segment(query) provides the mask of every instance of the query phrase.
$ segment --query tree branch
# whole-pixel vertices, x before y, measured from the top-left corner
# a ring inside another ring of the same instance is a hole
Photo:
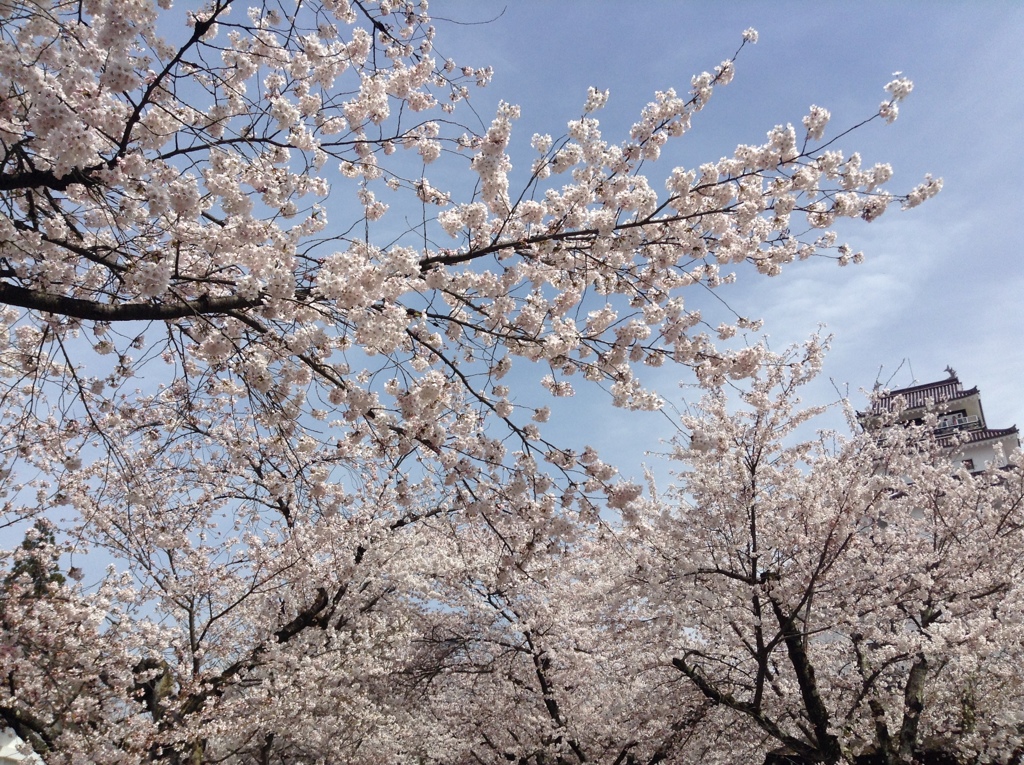
[[[262,304],[262,298],[245,298],[235,295],[217,297],[207,296],[175,303],[103,303],[34,290],[0,282],[0,303],[77,319],[110,322],[141,321],[165,321],[194,316],[225,313],[229,311],[256,307]]]
[[[899,738],[899,754],[901,761],[908,762],[912,760],[918,732],[920,717],[924,707],[924,690],[928,667],[927,659],[923,653],[919,653],[916,658],[910,670],[904,692],[904,713]]]
[[[838,738],[829,732],[830,716],[817,687],[813,665],[806,651],[805,638],[801,631],[797,629],[795,615],[786,616],[776,598],[770,597],[769,600],[781,630],[790,662],[794,669],[804,705],[804,709],[812,726],[819,751],[827,762],[837,762],[841,754]]]
[[[774,738],[801,756],[812,759],[816,753],[815,749],[803,741],[787,734],[779,726],[750,704],[738,700],[729,693],[721,691],[710,682],[695,668],[687,664],[684,658],[673,658],[672,665],[689,678],[700,691],[711,701],[747,715],[761,728]]]

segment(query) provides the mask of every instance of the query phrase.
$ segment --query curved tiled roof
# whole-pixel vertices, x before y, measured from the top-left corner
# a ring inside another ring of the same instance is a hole
[[[991,429],[987,428],[975,430],[964,431],[938,436],[939,443],[947,443],[953,440],[953,435],[958,435],[967,434],[967,438],[959,442],[962,444],[975,444],[1007,437],[1019,434],[1016,425],[1009,428],[999,429]]]
[[[885,412],[891,411],[893,402],[898,398],[903,399],[907,409],[916,409],[926,406],[929,402],[940,403],[951,401],[977,395],[979,391],[977,387],[965,390],[957,377],[953,376],[942,381],[927,383],[889,391],[878,397],[872,402],[871,413],[879,414]]]

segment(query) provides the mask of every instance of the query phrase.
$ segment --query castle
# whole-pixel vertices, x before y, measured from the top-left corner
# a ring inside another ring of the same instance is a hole
[[[858,415],[862,423],[868,428],[882,416],[896,410],[898,400],[903,408],[898,415],[898,422],[921,424],[926,413],[933,412],[939,417],[934,433],[939,441],[949,443],[951,461],[975,473],[990,467],[999,468],[1006,464],[1006,457],[1021,444],[1016,426],[1001,429],[989,428],[986,422],[978,388],[965,389],[954,370],[947,367],[948,377],[942,380],[889,391],[875,398],[869,410]]]

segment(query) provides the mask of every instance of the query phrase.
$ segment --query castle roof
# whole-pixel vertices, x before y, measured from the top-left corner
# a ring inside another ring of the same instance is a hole
[[[962,438],[966,435],[960,444],[974,444],[981,443],[986,441],[995,440],[1018,434],[1018,429],[1015,425],[1008,428],[998,429],[985,428],[976,430],[959,431],[956,435]],[[938,435],[938,441],[944,445],[953,440],[953,433]]]
[[[901,422],[919,421],[920,412],[916,411],[931,406],[937,406],[937,414],[947,413],[956,408],[948,405],[974,397],[978,397],[976,404],[967,406],[968,415],[952,415],[941,417],[934,434],[941,444],[951,446],[955,443],[964,446],[996,441],[1018,435],[1017,426],[999,429],[987,427],[981,405],[978,387],[966,389],[952,369],[948,369],[950,375],[945,379],[881,392],[872,400],[869,411],[858,412],[858,417],[870,428],[875,417],[894,412],[898,400],[902,402],[902,410],[898,416]]]
[[[915,409],[924,407],[930,403],[943,403],[965,398],[978,394],[977,386],[964,391],[963,385],[955,374],[946,379],[888,391],[874,399],[871,406],[871,413],[878,414],[891,411],[895,400],[900,397],[905,403],[906,409]]]

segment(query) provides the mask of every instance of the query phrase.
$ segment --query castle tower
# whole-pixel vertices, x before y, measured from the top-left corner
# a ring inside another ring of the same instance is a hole
[[[949,443],[951,461],[957,466],[962,465],[972,472],[979,472],[988,467],[1003,467],[1008,455],[1021,444],[1016,426],[1001,429],[989,428],[986,422],[978,388],[965,389],[954,370],[948,367],[949,377],[942,380],[889,391],[875,399],[869,411],[860,413],[859,417],[866,427],[871,427],[871,420],[883,414],[894,411],[897,398],[902,400],[904,408],[898,417],[900,422],[920,424],[927,413],[933,412],[939,417],[935,433],[939,441]],[[1002,457],[997,458],[1000,446]]]

